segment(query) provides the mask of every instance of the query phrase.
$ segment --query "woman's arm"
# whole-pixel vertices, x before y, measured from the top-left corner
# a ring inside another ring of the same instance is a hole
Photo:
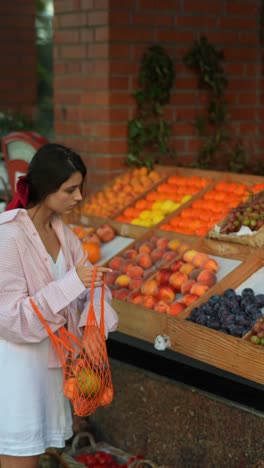
[[[8,255],[5,243],[0,241],[0,337],[16,343],[40,342],[47,337],[47,333],[44,327],[30,305],[30,298],[28,292],[28,288],[23,267],[15,239],[11,237],[8,240]],[[58,313],[66,307],[83,292],[85,288],[78,275],[74,266],[62,279],[51,282],[31,297],[54,332],[60,328],[66,321],[64,317]]]

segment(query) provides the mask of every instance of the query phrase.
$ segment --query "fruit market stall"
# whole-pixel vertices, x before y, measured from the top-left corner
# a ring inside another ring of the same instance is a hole
[[[264,186],[262,177],[178,168],[163,168],[153,172],[151,177],[146,173],[129,171],[123,177],[123,186],[118,179],[112,183],[110,192],[115,190],[127,193],[125,183],[136,175],[140,179],[141,192],[136,190],[134,196],[125,197],[104,216],[102,211],[94,213],[91,207],[101,194],[96,194],[89,200],[84,200],[77,221],[72,227],[83,242],[84,248],[89,248],[89,243],[100,243],[100,254],[93,263],[108,266],[114,271],[106,275],[106,281],[112,291],[113,305],[119,316],[119,333],[130,339],[141,340],[160,350],[168,348],[171,352],[220,370],[259,385],[264,383],[263,363],[264,353],[264,324],[263,319],[264,305],[263,274],[264,270],[263,243],[263,215],[264,211],[263,192]],[[246,236],[247,242],[240,242],[241,237],[235,234],[240,226],[247,227]],[[223,225],[229,227],[225,235],[211,235]],[[257,237],[257,242],[248,241]]]

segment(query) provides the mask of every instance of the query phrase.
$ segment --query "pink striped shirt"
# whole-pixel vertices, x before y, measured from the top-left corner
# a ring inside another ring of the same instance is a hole
[[[85,325],[89,301],[90,290],[85,288],[76,272],[75,265],[79,262],[83,255],[81,243],[69,227],[65,225],[59,217],[54,216],[52,224],[61,245],[66,262],[67,272],[64,277],[55,281],[47,252],[35,227],[25,209],[10,210],[0,214],[0,339],[19,344],[40,342],[47,337],[47,332],[32,309],[29,301],[31,297],[54,332],[67,323],[68,330],[77,336],[81,336],[83,330],[79,329]],[[105,302],[105,324],[106,336],[117,328],[118,322],[117,314],[111,306],[111,291],[106,287]],[[95,288],[94,304],[97,320],[100,316],[100,302],[101,288]],[[59,361],[50,342],[49,357],[49,367],[60,367]]]

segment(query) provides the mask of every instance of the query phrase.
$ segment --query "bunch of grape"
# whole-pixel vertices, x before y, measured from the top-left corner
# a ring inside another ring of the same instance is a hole
[[[259,230],[264,224],[264,191],[254,194],[250,195],[246,202],[240,204],[235,208],[231,210],[221,226],[220,231],[221,234],[228,234],[234,232],[238,232],[242,226],[247,226],[253,231]]]
[[[242,290],[241,295],[236,293],[235,289],[229,288],[224,291],[223,295],[214,295],[210,297],[208,301],[192,309],[190,316],[185,319],[207,327],[236,337],[242,337],[252,329],[255,324],[256,320],[262,317],[262,312],[261,310],[264,306],[264,294],[257,294],[250,288],[246,288]]]
[[[264,317],[260,317],[256,322],[253,327],[252,332],[253,330],[253,335],[251,336],[250,341],[254,344],[259,344],[263,346],[264,346]]]

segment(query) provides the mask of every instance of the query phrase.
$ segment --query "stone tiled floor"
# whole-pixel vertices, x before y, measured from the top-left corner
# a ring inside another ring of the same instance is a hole
[[[217,399],[213,396],[137,368],[112,360],[112,370],[115,389],[115,400],[109,407],[98,409],[96,413],[88,419],[97,440],[103,440],[130,453],[141,453],[160,465],[166,465],[172,468],[252,468],[257,461],[264,460],[264,413],[257,411],[251,411],[241,406],[235,405],[228,401]]]

